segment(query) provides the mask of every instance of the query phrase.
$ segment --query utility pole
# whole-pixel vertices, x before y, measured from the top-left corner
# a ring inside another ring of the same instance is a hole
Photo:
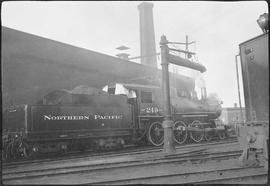
[[[161,56],[162,76],[162,84],[163,100],[164,120],[162,124],[162,125],[164,129],[164,147],[163,152],[166,153],[172,153],[176,152],[173,138],[173,124],[171,112],[170,96],[169,77],[168,64],[169,66],[168,58],[169,52],[168,45],[167,47],[168,42],[165,36],[163,35],[162,34],[160,44],[161,52]]]
[[[170,97],[170,93],[169,76],[168,65],[171,63],[176,65],[185,67],[193,69],[201,72],[202,73],[206,71],[206,69],[203,65],[196,63],[193,62],[183,58],[169,54],[170,50],[179,52],[184,53],[188,55],[194,55],[195,53],[187,51],[180,50],[174,49],[168,47],[167,44],[171,43],[172,44],[182,44],[184,43],[169,42],[166,38],[166,36],[162,35],[160,41],[161,55],[162,77],[162,83],[163,103],[164,119],[162,123],[162,124],[164,131],[164,145],[163,152],[167,154],[170,154],[175,153],[175,149],[173,137],[173,131],[174,123],[172,119],[171,108]]]

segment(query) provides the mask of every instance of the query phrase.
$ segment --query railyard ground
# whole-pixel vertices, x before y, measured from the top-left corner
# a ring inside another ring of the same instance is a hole
[[[239,151],[241,146],[237,143],[219,145],[213,146],[196,147],[188,149],[181,148],[177,148],[175,155],[165,155],[162,151],[156,152],[150,152],[139,154],[130,154],[106,157],[86,157],[82,159],[76,159],[67,161],[40,163],[15,167],[13,171],[33,171],[29,177],[26,175],[31,173],[25,173],[26,177],[16,178],[13,179],[11,175],[5,175],[4,169],[3,183],[6,184],[57,184],[99,184],[103,185],[120,184],[168,184],[203,183],[215,184],[219,183],[234,184],[266,184],[268,180],[268,173],[263,166],[248,167],[244,168],[239,164],[238,159],[239,155],[226,157],[226,154],[231,151]],[[216,154],[225,156],[225,158],[215,158]],[[204,154],[209,154],[205,159]],[[49,174],[43,173],[49,170]]]

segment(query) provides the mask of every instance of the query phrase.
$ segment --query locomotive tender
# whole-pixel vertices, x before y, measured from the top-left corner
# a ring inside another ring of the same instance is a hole
[[[5,111],[4,116],[3,146],[5,158],[24,156],[31,156],[37,153],[59,152],[74,149],[83,150],[87,148],[96,150],[117,148],[122,147],[126,144],[137,143],[150,143],[156,146],[162,145],[164,136],[162,125],[163,116],[161,94],[161,87],[152,85],[117,83],[106,85],[103,90],[85,86],[81,86],[70,91],[66,90],[57,90],[50,93],[45,96],[36,105],[22,105],[13,107]],[[220,104],[215,100],[210,100],[205,97],[199,101],[195,92],[185,92],[172,87],[171,95],[173,112],[173,120],[175,121],[174,134],[174,140],[179,144],[185,143],[189,135],[193,141],[198,142],[202,141],[204,137],[207,139],[207,133],[196,129],[210,128],[214,129],[216,126],[215,120],[220,116],[221,110]]]
[[[244,165],[249,163],[250,158],[249,153],[257,149],[263,149],[263,161],[266,169],[268,169],[269,133],[269,46],[268,44],[269,40],[269,36],[268,13],[263,13],[257,21],[263,33],[240,44],[239,45],[239,53],[241,61],[243,86],[246,111],[246,121],[240,125],[239,130],[239,141],[242,147],[243,151],[242,155],[239,159]],[[237,59],[236,62],[237,65]]]

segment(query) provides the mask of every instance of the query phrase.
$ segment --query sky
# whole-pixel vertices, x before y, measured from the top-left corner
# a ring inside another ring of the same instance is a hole
[[[184,42],[187,34],[190,41],[195,41],[195,43],[189,46],[190,51],[196,52],[196,61],[204,65],[207,69],[206,73],[201,74],[180,66],[178,72],[185,75],[199,79],[203,78],[207,89],[207,94],[216,93],[223,102],[223,107],[233,107],[236,102],[238,105],[238,98],[235,57],[239,52],[239,44],[262,33],[256,21],[261,14],[268,13],[268,7],[266,1],[237,1],[233,2],[211,1],[150,1],[154,4],[153,11],[156,46],[157,53],[160,49],[159,43],[161,35],[165,35],[169,41],[178,42]],[[105,54],[114,56],[121,52],[115,49],[123,44],[131,49],[124,52],[130,53],[130,57],[140,56],[139,13],[137,6],[143,1],[65,1],[30,1],[18,2],[12,1],[2,3],[1,17],[2,25],[11,28],[47,38]],[[242,83],[240,81],[242,105],[244,102]],[[178,46],[179,49],[184,49],[184,46]],[[158,57],[158,63],[160,63],[160,57]],[[139,59],[133,61],[139,63]],[[239,70],[241,80],[241,73]]]

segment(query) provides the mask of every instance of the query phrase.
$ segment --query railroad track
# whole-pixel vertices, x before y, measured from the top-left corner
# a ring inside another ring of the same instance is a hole
[[[33,164],[37,163],[37,164],[49,162],[54,161],[63,161],[63,162],[67,161],[71,161],[75,159],[82,159],[90,156],[94,158],[95,157],[110,157],[122,155],[126,155],[141,154],[145,153],[158,152],[163,150],[162,147],[156,147],[150,146],[152,147],[130,147],[126,149],[122,150],[105,152],[97,152],[99,153],[87,152],[82,154],[81,152],[67,154],[64,156],[50,158],[46,158],[30,160],[23,160],[8,162],[3,162],[3,165],[2,163],[4,169],[7,168],[16,167],[20,165]],[[201,146],[218,145],[237,142],[237,138],[235,137],[231,137],[225,140],[210,142],[205,142],[197,144],[185,144],[180,146],[176,146],[176,149],[192,148],[194,147]]]
[[[255,177],[259,178],[262,182],[260,183],[267,183],[267,177],[268,175],[266,171],[262,170],[262,166],[258,166],[256,167],[251,167],[247,168],[239,167],[220,169],[213,169],[202,171],[188,172],[182,173],[166,174],[151,176],[146,176],[124,179],[119,179],[107,181],[100,181],[87,183],[85,184],[102,185],[114,185],[137,184],[146,184],[144,183],[151,184],[205,184],[222,183],[230,181],[232,184],[234,180],[241,180],[242,182],[246,179],[251,177]],[[259,182],[255,182],[258,184]]]
[[[4,168],[2,174],[3,184],[49,184],[86,184],[109,185],[150,183],[148,184],[167,183],[222,183],[226,182],[230,183],[234,181],[241,183],[241,181],[252,178],[260,179],[258,181],[267,180],[267,172],[263,171],[261,166],[257,167],[244,168],[240,167],[235,167],[234,164],[226,168],[226,163],[215,168],[198,170],[204,163],[213,161],[217,162],[229,160],[238,158],[242,152],[236,148],[238,143],[230,142],[220,142],[200,144],[196,144],[178,147],[181,153],[171,155],[167,155],[157,152],[163,149],[154,149],[143,152],[123,153],[117,156],[125,157],[127,155],[138,156],[135,158],[121,159],[121,161],[93,161],[88,158],[79,158],[79,163],[66,163],[71,160],[65,160],[65,163],[61,161],[56,161],[50,162],[52,166],[28,166]],[[178,172],[179,167],[185,170],[185,164],[192,165],[198,165],[192,170]],[[152,175],[148,173],[161,168],[165,170]],[[132,175],[125,176],[129,171],[139,174],[135,176]],[[170,169],[176,165],[178,169],[172,171],[166,172],[167,169]],[[116,153],[103,156],[108,158],[116,156]],[[149,157],[137,158],[145,154],[149,153]],[[233,147],[234,150],[224,151],[224,149]],[[111,174],[119,176],[107,176]],[[106,174],[105,178],[101,176]],[[197,176],[201,177],[199,180]]]
[[[103,175],[109,175],[107,174],[114,171],[123,172],[117,175],[125,174],[127,170],[142,170],[153,167],[163,167],[166,171],[166,167],[172,167],[176,165],[184,164],[197,165],[196,169],[185,172],[177,170],[178,174],[173,171],[173,173],[161,173],[153,175],[140,175],[136,177],[127,178],[124,176],[116,179],[114,176],[110,178],[90,181],[86,180],[79,184],[93,184],[110,185],[114,184],[118,185],[130,183],[134,184],[147,183],[166,183],[166,180],[174,180],[175,183],[197,183],[209,181],[218,181],[227,180],[236,175],[239,176],[264,176],[268,173],[261,171],[262,166],[256,167],[252,167],[246,170],[252,170],[248,175],[243,173],[237,174],[242,171],[246,172],[245,168],[239,167],[229,167],[225,164],[222,165],[223,169],[218,169],[214,168],[207,170],[198,170],[198,166],[208,161],[215,161],[219,162],[223,160],[233,159],[238,157],[241,155],[241,151],[231,151],[210,153],[206,152],[202,148],[194,151],[167,156],[154,157],[145,159],[108,163],[102,163],[89,165],[85,164],[85,165],[55,168],[57,167],[37,170],[31,170],[8,172],[3,172],[3,183],[12,184],[20,183],[25,184],[40,183],[39,181],[47,177],[48,183],[57,184],[57,180],[63,180],[63,177],[72,177],[78,175],[87,175],[96,174],[92,177]],[[204,175],[204,178],[198,180],[198,175]],[[234,172],[236,174],[230,174],[230,171]],[[215,174],[215,177],[210,176]],[[173,183],[172,181],[167,183]],[[186,179],[179,179],[184,178]]]
[[[238,151],[214,152],[205,152],[205,148],[200,148],[193,151],[189,151],[182,153],[173,155],[152,157],[139,159],[129,159],[125,161],[107,163],[109,162],[101,163],[101,162],[94,164],[87,164],[87,162],[82,162],[84,163],[76,166],[48,167],[45,169],[28,169],[21,170],[5,171],[2,173],[3,181],[16,180],[22,180],[20,179],[27,180],[36,179],[44,177],[54,177],[56,176],[88,173],[95,171],[102,171],[107,170],[122,169],[134,167],[138,167],[158,165],[164,164],[187,163],[187,162],[192,163],[202,163],[211,160],[219,160],[235,158],[239,157],[243,151],[236,150]]]

